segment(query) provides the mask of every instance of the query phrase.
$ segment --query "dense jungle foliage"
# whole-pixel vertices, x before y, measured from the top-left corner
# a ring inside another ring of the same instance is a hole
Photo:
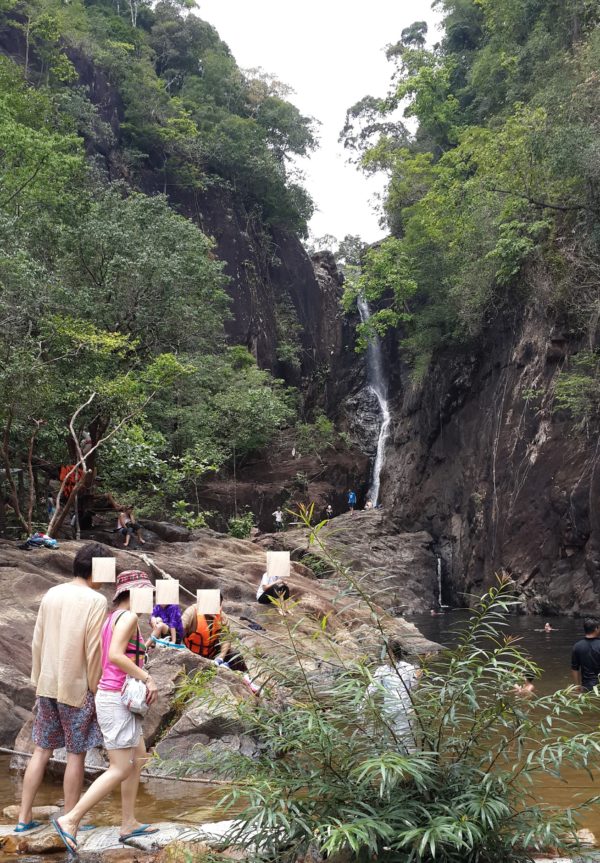
[[[443,14],[442,39],[428,48],[426,24],[419,22],[404,30],[398,43],[388,46],[387,55],[394,68],[390,92],[384,97],[367,96],[349,110],[342,139],[366,172],[385,171],[389,178],[384,210],[392,236],[366,253],[360,278],[350,281],[346,300],[349,307],[360,290],[378,309],[369,322],[379,333],[399,327],[404,344],[413,356],[417,376],[424,373],[435,350],[448,345],[472,346],[499,315],[518,315],[526,303],[541,304],[566,328],[588,340],[591,352],[597,350],[600,259],[598,240],[600,227],[599,126],[600,8],[595,0],[438,0]],[[577,380],[563,382],[565,404],[575,404],[581,389],[581,368]]]
[[[312,204],[290,169],[291,156],[305,154],[315,146],[313,123],[288,102],[285,85],[258,70],[242,72],[214,29],[178,2],[23,0],[0,0],[0,443],[5,480],[28,463],[40,467],[76,460],[76,438],[89,428],[93,442],[112,434],[98,453],[101,486],[122,499],[126,489],[148,515],[183,497],[193,500],[199,478],[208,471],[264,445],[294,413],[294,399],[280,383],[259,369],[245,348],[226,346],[223,327],[230,311],[225,279],[211,240],[178,211],[171,193],[194,195],[215,187],[228,191],[264,228],[274,225],[303,233]],[[14,488],[9,480],[2,492],[14,503]],[[73,424],[74,436],[67,425],[76,410],[84,405]]]

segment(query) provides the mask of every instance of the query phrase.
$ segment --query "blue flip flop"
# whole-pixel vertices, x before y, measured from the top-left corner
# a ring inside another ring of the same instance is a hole
[[[14,829],[14,833],[24,833],[32,830],[42,826],[41,822],[34,820],[26,823],[21,821],[17,823],[17,825]]]
[[[67,850],[69,856],[76,856],[78,844],[76,839],[70,834],[63,830],[56,819],[51,819],[51,822],[54,828]],[[70,845],[68,840],[74,844],[74,847]]]
[[[83,825],[79,826],[79,832],[89,831],[97,829],[96,825],[86,824],[87,825]]]
[[[134,838],[141,837],[154,834],[160,832],[158,828],[151,828],[151,824],[144,824],[135,830],[127,834],[119,836],[119,842],[124,842],[129,839]]]

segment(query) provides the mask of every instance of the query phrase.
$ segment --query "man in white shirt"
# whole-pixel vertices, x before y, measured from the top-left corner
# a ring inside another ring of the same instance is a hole
[[[72,580],[49,589],[42,599],[33,635],[31,680],[36,686],[35,716],[32,736],[35,748],[24,776],[19,820],[14,832],[24,833],[40,825],[32,819],[33,802],[43,779],[48,762],[55,749],[67,747],[67,762],[64,777],[64,793],[65,811],[70,811],[79,799],[83,786],[86,751],[102,744],[102,737],[95,715],[94,695],[101,673],[100,631],[106,616],[107,602],[92,583],[92,558],[97,557],[115,557],[111,550],[97,543],[90,543],[81,548],[74,559]]]
[[[388,661],[377,668],[373,674],[373,681],[367,689],[367,696],[382,700],[382,712],[384,720],[394,735],[401,749],[409,753],[415,751],[415,744],[412,726],[413,710],[411,692],[416,686],[420,672],[416,666],[404,660],[404,651],[399,641],[393,640],[388,643]]]
[[[284,516],[283,512],[279,507],[272,514],[275,520],[275,531],[282,531],[284,527]]]

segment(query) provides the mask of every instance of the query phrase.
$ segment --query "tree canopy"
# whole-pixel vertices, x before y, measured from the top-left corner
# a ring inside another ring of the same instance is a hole
[[[349,110],[342,136],[350,152],[357,154],[364,171],[384,171],[389,178],[383,213],[393,237],[368,253],[360,286],[377,307],[370,326],[377,329],[396,328],[421,371],[438,348],[452,344],[475,344],[496,317],[535,295],[543,271],[554,288],[542,301],[557,314],[567,315],[573,329],[586,330],[592,320],[595,291],[578,292],[568,272],[585,269],[595,282],[599,220],[597,154],[599,145],[597,75],[600,63],[599,4],[582,0],[441,0],[444,32],[438,45],[427,46],[425,25],[420,21],[403,31],[398,42],[388,47],[387,55],[394,68],[389,93],[382,97],[367,96]],[[348,303],[358,285],[349,281]]]
[[[267,444],[279,427],[293,416],[293,402],[281,382],[260,370],[245,348],[227,346],[224,325],[230,313],[226,279],[212,239],[174,208],[167,194],[148,194],[158,188],[201,192],[211,185],[221,185],[264,224],[303,231],[312,206],[306,193],[289,174],[289,162],[315,147],[314,124],[288,101],[288,88],[260,70],[241,71],[215,30],[181,3],[162,0],[154,5],[138,0],[60,4],[54,0],[8,0],[0,5],[0,25],[13,36],[14,56],[0,55],[0,450],[4,501],[12,505],[22,526],[30,526],[34,514],[16,494],[15,470],[48,469],[77,460],[78,437],[89,430],[94,443],[108,436],[105,447],[92,460],[101,488],[122,498],[133,496],[146,513],[159,513],[193,489],[204,474]]]

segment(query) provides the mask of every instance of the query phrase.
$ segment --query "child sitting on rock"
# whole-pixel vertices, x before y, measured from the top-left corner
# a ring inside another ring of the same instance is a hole
[[[151,636],[155,639],[160,639],[169,638],[173,644],[182,644],[184,636],[184,631],[180,607],[174,603],[169,605],[155,605],[153,609],[150,621],[152,628]]]

